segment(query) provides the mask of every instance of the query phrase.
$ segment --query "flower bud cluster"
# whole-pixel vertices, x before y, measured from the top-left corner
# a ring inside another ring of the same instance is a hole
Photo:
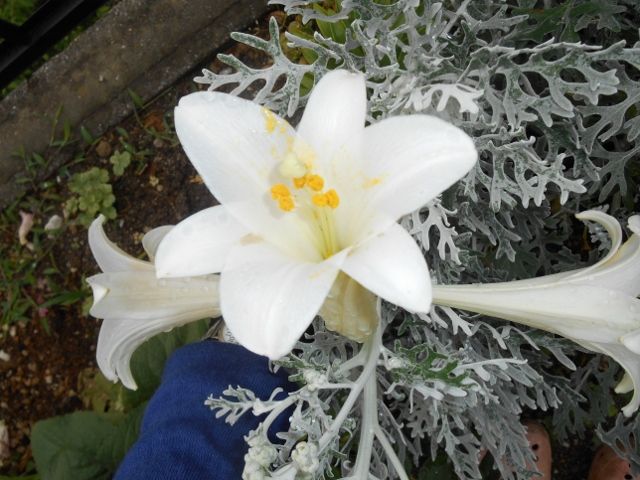
[[[266,469],[276,460],[277,452],[275,448],[265,438],[260,435],[255,435],[246,440],[250,447],[245,457],[245,465],[242,476],[242,480],[263,480],[267,478],[266,473]]]
[[[291,453],[291,457],[298,471],[309,474],[315,473],[319,469],[318,448],[315,443],[301,442],[296,445],[295,450]]]
[[[327,375],[316,370],[312,369],[305,369],[303,372],[303,376],[304,380],[307,385],[308,390],[312,392],[317,390],[328,383]]]

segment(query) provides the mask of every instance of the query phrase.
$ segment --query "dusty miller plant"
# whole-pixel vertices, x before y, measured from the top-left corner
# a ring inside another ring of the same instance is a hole
[[[255,70],[232,56],[219,57],[232,68],[218,75],[207,70],[196,80],[213,88],[231,86],[235,94],[252,93],[256,101],[291,118],[303,106],[311,84],[336,66],[365,73],[367,79],[370,121],[415,112],[439,116],[464,129],[474,138],[480,157],[475,170],[434,202],[404,218],[402,224],[421,244],[436,282],[447,284],[522,279],[592,264],[609,241],[599,226],[584,227],[572,217],[575,212],[596,206],[623,220],[637,207],[640,145],[640,46],[637,29],[640,20],[631,0],[601,0],[564,2],[525,0],[500,1],[348,0],[271,0],[289,14],[284,26],[271,18],[268,39],[236,32],[232,38],[267,53],[273,61],[269,67]],[[325,330],[321,321],[276,368],[287,368],[300,390],[261,400],[243,388],[230,386],[223,398],[209,398],[206,404],[231,423],[241,414],[267,414],[260,428],[250,434],[245,478],[403,478],[403,468],[418,467],[445,451],[459,479],[480,479],[478,460],[481,449],[489,450],[503,478],[531,478],[525,466],[532,458],[519,417],[534,410],[550,411],[554,433],[560,440],[592,429],[639,468],[639,443],[633,437],[638,420],[609,419],[615,402],[611,391],[621,372],[613,362],[581,352],[578,346],[547,333],[435,306],[429,316],[416,316],[381,303],[382,335],[363,347]],[[290,431],[280,433],[281,443],[271,443],[265,434],[274,417],[290,415]]]

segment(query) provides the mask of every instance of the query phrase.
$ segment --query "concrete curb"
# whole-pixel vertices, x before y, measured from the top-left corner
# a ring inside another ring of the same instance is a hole
[[[0,102],[0,207],[4,207],[21,192],[14,179],[24,168],[23,160],[14,155],[22,148],[29,153],[44,150],[49,144],[53,122],[59,107],[63,108],[59,124],[84,125],[92,134],[98,135],[133,112],[129,90],[134,90],[144,101],[152,98],[209,57],[228,41],[231,31],[244,29],[267,11],[266,0],[121,0],[111,12],[86,31],[61,53],[50,60],[25,83]]]

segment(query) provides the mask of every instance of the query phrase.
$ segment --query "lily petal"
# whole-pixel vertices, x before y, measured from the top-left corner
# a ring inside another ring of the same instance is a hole
[[[259,197],[268,192],[270,177],[280,160],[274,153],[285,153],[290,143],[295,140],[296,134],[293,128],[284,120],[267,110],[250,101],[218,92],[196,92],[181,98],[178,106],[175,110],[175,122],[177,134],[189,158],[215,197],[223,204]]]
[[[158,277],[175,277],[203,275],[222,271],[228,252],[247,232],[245,228],[234,219],[223,206],[218,205],[201,211],[187,218],[174,227],[162,240],[157,250],[155,264]]]
[[[622,344],[632,352],[640,356],[640,329],[628,333],[622,336],[620,340]],[[640,300],[635,302],[640,306]]]
[[[634,388],[633,380],[626,371],[622,379],[615,388],[615,392],[621,394],[631,392]]]
[[[614,256],[615,256],[622,243],[622,229],[619,222],[613,217],[601,211],[595,210],[588,210],[575,215],[576,218],[582,221],[593,221],[600,224],[606,229],[611,241],[611,247],[607,255],[594,265],[583,270],[582,273],[586,273],[591,271],[606,263]]]
[[[433,287],[433,303],[464,309],[516,322],[562,335],[578,342],[595,342],[616,343],[623,334],[635,328],[640,322],[640,309],[636,308],[636,299],[604,288],[587,285],[568,285],[562,283],[550,286],[523,288],[516,282],[494,284],[497,288],[493,291],[490,284],[479,286],[471,285],[443,286],[437,285]],[[567,307],[567,299],[571,301],[570,308]],[[511,283],[513,288],[507,289]]]
[[[634,215],[628,218],[628,227],[634,234],[639,235],[640,235],[640,215]]]
[[[326,170],[330,162],[337,161],[335,168],[339,170],[349,167],[350,163],[360,157],[361,142],[366,116],[366,87],[363,75],[349,72],[345,70],[335,70],[326,74],[317,84],[314,88],[297,129],[298,134],[319,156],[321,170]]]
[[[156,255],[157,249],[159,245],[162,240],[166,235],[174,226],[172,225],[167,225],[154,228],[145,234],[142,240],[142,244],[145,251],[150,260],[153,262]]]
[[[424,115],[411,115],[409,116],[388,118],[365,129],[364,136],[364,154],[366,161],[366,176],[364,186],[370,199],[369,206],[371,215],[375,214],[378,220],[373,228],[378,231],[392,222],[424,205],[465,175],[475,165],[477,158],[477,152],[470,137],[460,129],[438,118]]]
[[[153,271],[153,267],[150,263],[137,259],[121,250],[117,245],[109,240],[104,232],[103,225],[105,217],[101,215],[91,223],[88,232],[88,240],[90,248],[96,261],[103,272],[136,271]]]
[[[339,271],[339,266],[346,253],[335,254],[330,260],[319,263],[306,263],[296,261],[263,241],[241,243],[231,251],[221,277],[220,291],[222,312],[227,326],[239,343],[255,353],[277,359],[289,352],[317,314]]]
[[[136,385],[129,367],[130,358],[135,350],[150,337],[178,326],[203,318],[214,317],[220,315],[218,294],[219,276],[212,276],[195,279],[181,279],[157,280],[153,272],[121,272],[119,273],[99,274],[87,279],[94,292],[94,304],[91,310],[91,315],[104,319],[100,331],[97,349],[97,359],[99,367],[105,376],[113,381],[121,380],[126,387],[135,389]]]
[[[586,345],[594,350],[599,351],[611,357],[623,367],[626,371],[625,375],[620,383],[616,388],[616,392],[623,393],[630,390],[628,387],[629,381],[632,383],[634,392],[631,401],[621,409],[625,416],[630,417],[640,406],[640,360],[637,355],[629,351],[623,345],[617,344],[602,344],[594,343]]]
[[[588,211],[577,215],[576,218],[595,221],[601,224],[608,232],[611,238],[612,246],[608,254],[594,265],[576,271],[565,279],[570,283],[585,284],[596,286],[604,286],[608,289],[628,294],[634,297],[640,296],[640,235],[635,231],[621,247],[622,237],[622,232],[619,222],[613,217],[598,211]],[[630,227],[633,233],[634,217],[630,217],[629,222]]]
[[[197,92],[182,98],[175,112],[176,131],[187,155],[211,192],[246,229],[293,255],[312,259],[316,253],[311,240],[313,235],[306,224],[295,215],[287,215],[277,209],[276,203],[269,197],[270,187],[281,181],[277,175],[278,166],[296,140],[296,132],[287,122],[269,111],[249,101],[218,92]]]
[[[429,312],[431,304],[431,283],[428,268],[423,255],[413,238],[399,225],[394,223],[383,233],[370,239],[352,250],[341,267],[342,271],[354,279],[367,289],[388,301],[413,312]]]
[[[214,275],[192,278],[157,279],[153,272],[117,272],[100,274],[89,277],[87,281],[93,289],[99,292],[105,289],[108,293],[104,295],[97,295],[90,311],[91,315],[98,318],[118,317],[139,320],[144,320],[156,317],[177,315],[190,310],[210,312],[208,316],[214,316],[219,314],[218,276]]]

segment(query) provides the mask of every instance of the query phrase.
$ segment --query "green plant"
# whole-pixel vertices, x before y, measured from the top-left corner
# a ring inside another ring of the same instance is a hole
[[[41,4],[41,0],[4,0],[0,2],[0,18],[6,21],[16,24],[22,24],[37,8]]]
[[[118,176],[122,176],[125,170],[131,163],[132,155],[129,151],[125,151],[121,152],[118,150],[110,157],[109,161],[113,166],[113,171],[114,175]]]
[[[101,214],[110,219],[116,218],[116,211],[114,207],[115,199],[112,188],[108,171],[104,169],[96,167],[92,168],[84,172],[74,174],[69,181],[68,185],[71,192],[75,194],[65,202],[64,210],[67,215],[72,217],[76,215],[79,223],[87,227],[95,217]]]
[[[54,231],[45,231],[41,221],[36,221],[28,235],[29,245],[20,245],[15,236],[15,230],[20,221],[18,214],[20,210],[32,212],[37,219],[48,218],[58,206],[58,197],[49,190],[42,190],[37,195],[27,196],[13,203],[0,214],[0,324],[10,324],[38,319],[47,332],[49,328],[47,321],[46,311],[55,306],[67,306],[84,299],[89,292],[85,289],[69,289],[65,282],[66,274],[57,267],[53,249],[64,230],[64,226]]]

